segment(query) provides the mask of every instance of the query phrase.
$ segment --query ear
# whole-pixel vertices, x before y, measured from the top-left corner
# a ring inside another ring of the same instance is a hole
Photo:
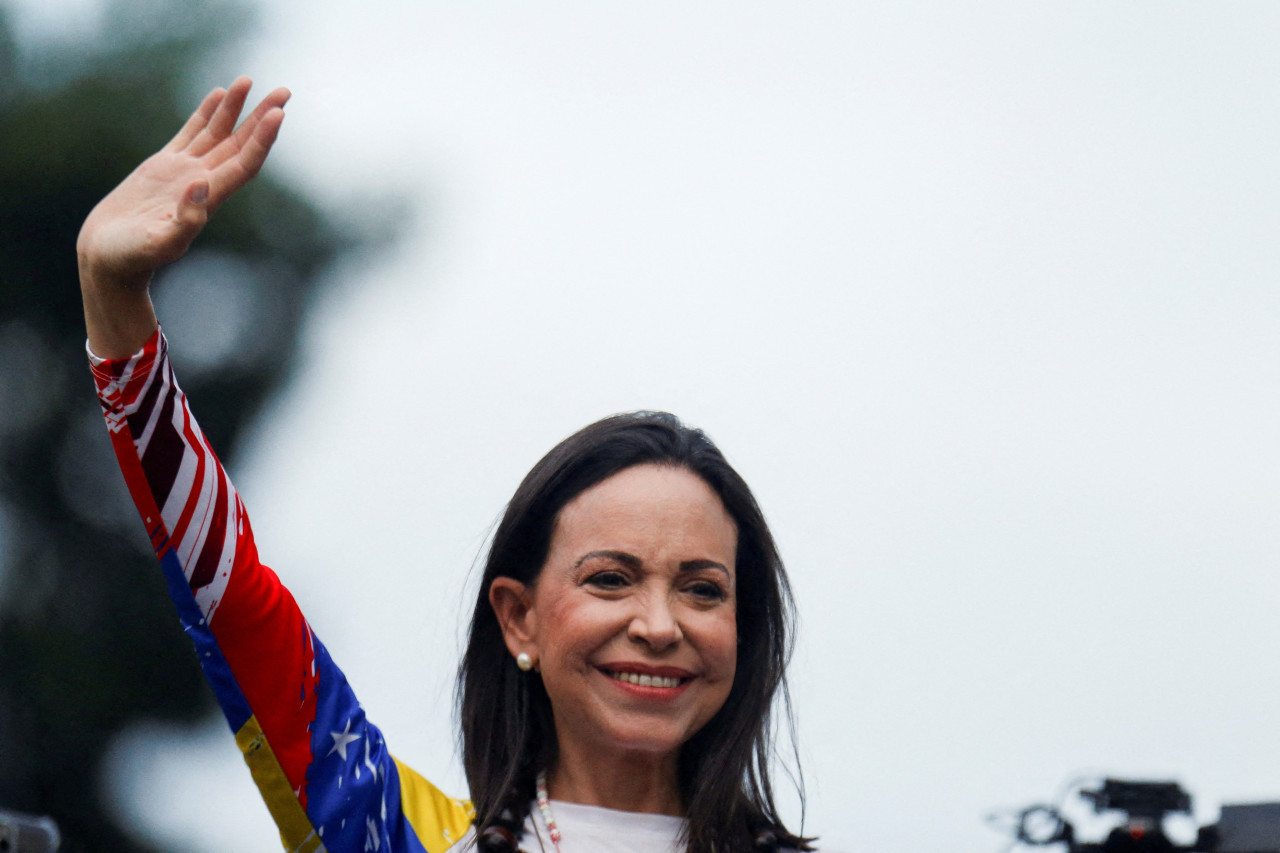
[[[494,579],[489,589],[489,602],[494,611],[502,632],[506,646],[513,657],[523,652],[528,654],[537,661],[537,622],[533,589],[510,577],[501,576]]]

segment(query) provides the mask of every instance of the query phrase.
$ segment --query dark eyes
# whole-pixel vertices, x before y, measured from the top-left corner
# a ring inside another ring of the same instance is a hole
[[[719,584],[709,581],[696,581],[687,587],[688,591],[701,600],[709,602],[716,602],[725,600],[727,596],[725,591]]]
[[[720,584],[710,580],[694,579],[685,584],[681,589],[699,601],[707,603],[721,602],[727,599],[727,592]],[[621,571],[613,570],[605,570],[592,575],[585,580],[585,584],[601,591],[612,592],[620,591],[631,585],[631,579]]]
[[[616,571],[603,571],[590,576],[586,581],[587,584],[603,590],[619,590],[626,586],[628,582],[627,578],[620,572]]]

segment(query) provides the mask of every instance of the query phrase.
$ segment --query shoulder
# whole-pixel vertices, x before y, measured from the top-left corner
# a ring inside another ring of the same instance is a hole
[[[430,853],[453,849],[464,850],[474,846],[460,843],[475,835],[472,826],[474,809],[470,801],[449,797],[410,767],[393,758],[398,773],[400,788],[400,799],[405,816],[419,839]]]

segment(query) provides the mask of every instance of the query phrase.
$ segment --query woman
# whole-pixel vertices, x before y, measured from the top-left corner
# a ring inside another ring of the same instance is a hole
[[[769,783],[769,711],[778,690],[784,696],[791,597],[773,540],[749,489],[704,435],[659,412],[621,415],[591,425],[558,445],[527,475],[507,508],[489,554],[459,675],[464,761],[472,801],[452,800],[393,757],[287,591],[258,558],[244,507],[195,422],[173,377],[147,289],[153,270],[182,256],[214,210],[259,171],[276,138],[289,92],[276,89],[236,128],[251,83],[243,78],[210,94],[175,138],[106,197],[86,219],[77,247],[91,361],[117,457],[169,581],[170,593],[288,850],[506,850],[733,851],[808,847],[778,820]]]

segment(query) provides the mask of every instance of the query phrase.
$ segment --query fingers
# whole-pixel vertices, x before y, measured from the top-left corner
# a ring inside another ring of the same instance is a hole
[[[228,92],[224,89],[215,87],[204,99],[179,132],[166,147],[166,150],[179,151],[186,147],[206,126]]]
[[[285,116],[283,108],[275,107],[265,113],[259,122],[255,124],[252,134],[240,151],[238,158],[242,169],[251,177],[258,172],[274,144]]]
[[[195,165],[207,175],[207,179],[198,181],[187,188],[174,222],[180,228],[190,224],[198,232],[210,214],[260,170],[274,143],[284,117],[283,107],[292,96],[288,88],[278,88],[266,96],[236,129],[236,123],[243,108],[252,84],[250,78],[241,76],[226,89],[216,89],[208,94],[166,150],[199,161]],[[202,199],[191,196],[198,186],[202,186]]]
[[[251,84],[249,77],[239,77],[228,90],[217,90],[209,95],[172,143],[170,147],[202,158],[209,168],[217,168],[225,161],[237,155],[255,136],[257,128],[269,113],[284,106],[291,97],[291,92],[285,87],[276,88],[264,98],[236,130],[235,123],[245,103]],[[274,130],[269,139],[261,137],[269,147],[274,138]]]
[[[189,153],[200,157],[214,148],[231,134],[234,129],[252,84],[250,78],[241,75],[232,83],[209,119],[206,126],[194,137],[188,148]]]
[[[238,120],[252,84],[250,78],[242,76],[233,81],[226,96],[210,121],[209,128],[211,134],[220,139],[224,138],[232,132]]]
[[[265,161],[276,139],[285,115],[284,110],[278,107],[271,107],[251,126],[252,134],[243,145],[235,147],[230,156],[213,170],[213,198],[210,207],[214,209],[256,175]]]
[[[267,115],[274,110],[282,109],[291,97],[291,93],[287,88],[281,87],[268,94],[242,123],[232,136],[231,140],[236,149],[243,149],[256,136],[258,127]],[[270,139],[274,142],[274,131]]]
[[[174,219],[174,225],[181,230],[190,233],[192,237],[202,229],[208,220],[208,204],[210,192],[210,186],[208,182],[202,180],[194,182],[188,186],[179,203]]]

